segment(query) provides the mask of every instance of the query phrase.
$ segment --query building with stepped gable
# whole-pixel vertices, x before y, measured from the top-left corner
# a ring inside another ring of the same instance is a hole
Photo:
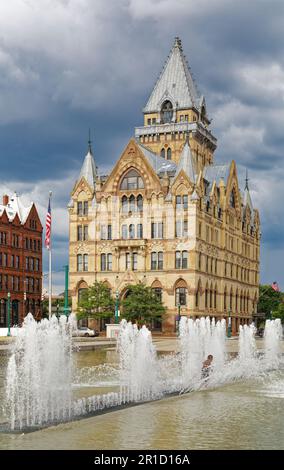
[[[35,204],[31,202],[27,207],[23,202],[21,197],[15,192],[12,196],[4,195],[0,208],[0,328],[7,328],[9,323],[8,300],[10,298],[10,325],[20,325],[26,315],[31,312],[38,320],[41,316],[42,270],[42,225]]]
[[[235,162],[219,163],[215,161],[214,153],[218,143],[210,129],[210,120],[207,113],[205,98],[199,93],[184,55],[180,39],[176,38],[166,62],[144,109],[144,125],[135,128],[134,137],[130,139],[108,176],[99,176],[90,142],[79,177],[74,186],[68,208],[70,225],[70,284],[74,311],[83,291],[97,280],[105,282],[114,294],[121,299],[127,294],[127,286],[132,283],[144,283],[154,289],[167,308],[167,313],[162,322],[156,321],[152,327],[167,332],[175,332],[177,316],[184,315],[194,318],[206,315],[219,319],[224,318],[231,322],[233,335],[237,332],[240,324],[249,324],[257,308],[259,277],[260,224],[259,212],[253,205],[247,180],[240,186]]]

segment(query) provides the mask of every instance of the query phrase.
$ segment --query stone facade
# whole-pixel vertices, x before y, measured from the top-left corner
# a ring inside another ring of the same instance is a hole
[[[73,189],[69,206],[70,234],[70,288],[72,292],[72,304],[75,311],[81,291],[97,280],[107,283],[114,295],[124,296],[128,284],[142,282],[151,287],[161,296],[168,311],[162,325],[163,332],[173,332],[178,314],[196,317],[209,315],[218,319],[231,317],[233,335],[237,332],[240,324],[249,323],[256,309],[258,297],[259,271],[260,224],[258,211],[253,207],[247,180],[243,193],[240,189],[235,161],[222,165],[215,164],[213,156],[217,142],[211,131],[204,97],[199,96],[184,57],[180,40],[176,39],[168,59],[144,110],[144,126],[135,129],[135,137],[130,140],[109,176],[98,176],[90,144],[79,178]]]

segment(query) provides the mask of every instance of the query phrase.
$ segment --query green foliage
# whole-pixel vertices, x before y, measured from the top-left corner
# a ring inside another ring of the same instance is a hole
[[[272,316],[272,318],[279,318],[281,319],[281,323],[284,323],[284,304],[282,300],[282,303],[279,304],[277,309],[273,311]]]
[[[266,318],[270,318],[271,314],[271,312],[277,311],[280,305],[283,301],[283,293],[275,291],[271,286],[267,285],[260,285],[259,290],[259,300],[258,304],[257,309],[258,312],[265,313],[266,317]]]
[[[156,318],[162,317],[166,310],[162,303],[158,298],[154,291],[149,287],[147,287],[143,284],[139,284],[135,285],[131,285],[127,286],[128,294],[126,298],[121,302],[122,312],[121,316],[127,320],[135,321],[139,324],[147,323]]]
[[[99,319],[101,318],[104,319],[114,316],[114,299],[112,298],[110,289],[102,282],[96,282],[82,293],[82,297],[78,305],[77,314],[78,319],[88,318]]]
[[[64,297],[60,297],[60,298],[52,300],[52,311],[54,312],[58,310],[59,313],[62,313],[64,309],[65,304],[65,300]],[[48,299],[44,299],[42,302],[42,309],[43,317],[48,317],[49,309],[49,301]],[[72,301],[71,297],[68,297],[68,307],[71,307],[72,305]]]

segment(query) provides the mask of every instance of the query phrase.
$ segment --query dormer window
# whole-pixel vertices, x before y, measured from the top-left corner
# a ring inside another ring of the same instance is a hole
[[[161,123],[169,123],[172,121],[173,115],[173,108],[172,104],[169,100],[165,100],[163,104],[161,110]]]
[[[122,180],[120,187],[120,189],[127,190],[144,189],[144,183],[142,178],[138,172],[133,169],[128,171]]]

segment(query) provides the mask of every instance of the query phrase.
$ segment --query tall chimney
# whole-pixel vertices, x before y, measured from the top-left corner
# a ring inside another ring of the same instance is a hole
[[[6,206],[9,204],[9,196],[7,195],[3,195],[3,205]]]

